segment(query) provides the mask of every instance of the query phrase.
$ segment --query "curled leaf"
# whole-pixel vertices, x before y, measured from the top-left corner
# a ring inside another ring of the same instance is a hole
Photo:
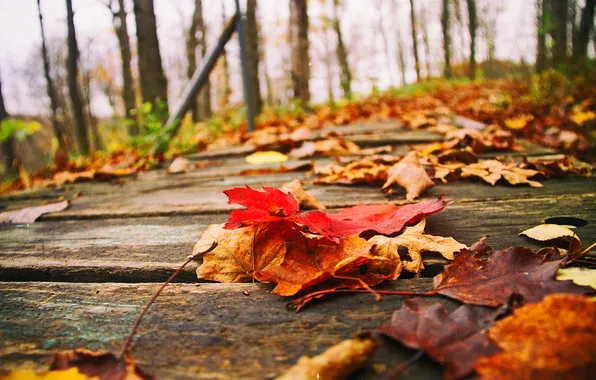
[[[71,204],[67,200],[55,203],[50,203],[45,205],[25,208],[18,210],[8,211],[0,213],[0,223],[6,223],[19,224],[32,223],[43,214],[61,211],[67,208]]]
[[[302,186],[303,185],[302,181],[296,179],[292,181],[282,185],[281,190],[292,193],[298,202],[302,209],[311,209],[322,210],[326,207],[318,201],[313,195],[305,191]]]
[[[581,247],[581,241],[574,231],[566,227],[555,224],[542,224],[526,230],[520,233],[520,235],[524,235],[532,239],[543,242],[563,238],[567,238],[570,242],[571,249],[568,249],[572,255],[580,251]]]
[[[391,193],[392,191],[392,186],[395,184],[406,189],[406,196],[407,200],[412,201],[420,195],[425,190],[434,186],[434,183],[425,170],[424,167],[420,164],[418,154],[416,151],[412,151],[405,156],[402,160],[389,169],[388,178],[382,188],[382,192]]]

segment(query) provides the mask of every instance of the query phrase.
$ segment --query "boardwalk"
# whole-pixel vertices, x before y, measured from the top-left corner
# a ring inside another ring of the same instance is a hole
[[[155,290],[188,255],[208,224],[223,222],[230,207],[222,190],[237,186],[277,186],[296,178],[306,179],[305,172],[244,176],[238,174],[241,170],[255,167],[243,161],[252,148],[243,147],[192,155],[191,160],[222,159],[221,165],[192,171],[181,175],[166,175],[164,170],[143,173],[121,184],[83,183],[4,196],[0,201],[2,210],[16,209],[61,197],[71,199],[77,192],[82,194],[64,211],[46,215],[33,225],[0,227],[0,370],[19,368],[45,369],[52,351],[79,347],[118,351],[140,309]],[[297,314],[283,307],[288,300],[268,293],[268,285],[198,283],[193,265],[187,268],[172,286],[167,287],[142,324],[132,352],[143,368],[161,378],[265,379],[274,377],[293,364],[301,355],[312,355],[359,332],[374,328],[389,320],[392,312],[401,305],[401,299],[387,297],[378,303],[368,294],[338,296],[309,306]],[[521,231],[554,216],[576,216],[590,223],[576,231],[584,242],[596,241],[596,178],[569,177],[562,179],[544,180],[542,188],[485,185],[477,181],[462,181],[438,185],[425,193],[422,198],[441,196],[457,201],[444,211],[428,218],[427,233],[453,237],[468,246],[484,236],[495,250],[517,244],[537,248],[541,246],[517,234]],[[363,146],[393,145],[397,153],[407,152],[407,144],[440,140],[442,136],[425,132],[403,130],[394,122],[368,123],[336,128],[339,133]],[[315,185],[310,190],[328,209],[367,203],[405,202],[404,191],[398,190],[391,196],[383,195],[377,186],[331,186]],[[392,368],[408,359],[413,353],[395,344],[385,344],[358,378],[383,378]],[[431,258],[420,278],[401,279],[384,286],[396,289],[431,290],[433,276],[442,269],[443,261]],[[411,378],[439,378],[442,367],[422,359],[406,373]],[[551,154],[549,150],[529,145],[526,154],[536,156]],[[451,309],[457,302],[436,298]],[[330,162],[332,158],[317,158],[317,163]]]

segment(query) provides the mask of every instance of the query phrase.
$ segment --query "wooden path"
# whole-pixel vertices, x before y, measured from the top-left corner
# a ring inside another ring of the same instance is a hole
[[[164,170],[144,173],[119,185],[103,183],[84,183],[3,196],[0,200],[0,211],[35,205],[63,196],[68,200],[81,191],[82,197],[73,199],[71,207],[61,212],[47,215],[32,225],[0,225],[0,372],[18,368],[46,369],[52,352],[80,347],[118,351],[128,333],[130,326],[149,297],[187,256],[208,224],[223,222],[230,207],[222,190],[237,186],[278,186],[295,178],[305,178],[304,172],[247,176],[237,175],[242,170],[256,167],[245,163],[244,157],[252,148],[242,147],[194,155],[191,160],[222,159],[220,166],[196,170],[180,175],[166,175]],[[194,266],[187,269],[158,299],[141,326],[133,351],[134,356],[143,368],[163,379],[269,379],[278,375],[304,355],[314,355],[345,338],[376,327],[389,320],[393,310],[401,306],[401,298],[387,298],[378,303],[368,294],[338,296],[310,305],[298,314],[283,307],[288,300],[268,293],[268,285],[198,283]],[[457,202],[440,213],[428,218],[427,229],[429,233],[451,236],[468,245],[487,235],[487,241],[495,250],[517,244],[537,248],[537,244],[517,234],[554,216],[576,216],[590,223],[576,231],[584,242],[596,241],[596,177],[543,180],[544,188],[490,186],[472,180],[437,185],[422,197],[444,196]],[[394,122],[371,123],[337,127],[337,131],[364,146],[392,144],[399,153],[407,150],[406,144],[439,140],[441,135],[403,130]],[[312,187],[311,192],[327,207],[334,208],[366,203],[405,202],[403,190],[389,197],[381,193],[378,186],[320,186]],[[368,365],[353,378],[380,379],[413,354],[399,345],[386,342]],[[431,277],[442,269],[441,260],[434,260],[422,273],[422,279],[401,279],[385,286],[396,289],[428,290],[432,288]],[[404,374],[405,378],[440,378],[441,367],[426,359],[418,362]],[[552,153],[542,148],[530,147],[527,153],[536,156]],[[455,302],[436,298],[450,308],[456,307]]]

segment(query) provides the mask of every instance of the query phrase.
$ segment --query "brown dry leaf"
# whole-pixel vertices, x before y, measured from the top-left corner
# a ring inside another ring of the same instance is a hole
[[[590,164],[565,155],[558,155],[548,159],[524,158],[521,168],[537,170],[544,176],[548,178],[553,177],[563,177],[569,173],[590,178],[594,166]]]
[[[204,279],[221,282],[245,282],[254,279],[257,272],[264,270],[271,266],[279,266],[283,260],[286,250],[283,228],[291,228],[285,222],[256,224],[232,230],[224,229],[222,225],[215,224],[209,226],[193,249],[193,255],[204,251],[214,243],[218,243],[217,247],[204,255],[202,264],[197,270],[197,276]]]
[[[314,181],[315,183],[334,184],[338,183],[343,184],[351,184],[364,183],[371,184],[385,182],[388,177],[388,172],[389,166],[375,162],[365,158],[363,159],[354,161],[344,166],[339,165],[332,163],[324,167],[315,168],[315,173],[324,176]]]
[[[154,379],[153,376],[142,371],[135,363],[131,357],[119,358],[113,354],[108,352],[95,352],[82,349],[77,349],[63,353],[58,353],[54,354],[53,362],[50,369],[53,371],[73,368],[77,368],[80,373],[91,378],[101,380],[147,380]]]
[[[503,179],[512,185],[524,184],[528,184],[533,187],[544,187],[540,182],[530,180],[528,179],[540,173],[537,170],[525,169],[518,167],[514,163],[508,164],[504,164],[497,160],[482,160],[476,163],[465,166],[461,169],[461,174],[462,178],[478,177],[491,184],[491,185],[495,185],[499,179]]]
[[[582,296],[566,294],[554,294],[544,298],[541,302],[524,306],[515,310],[512,315],[497,322],[489,331],[489,336],[503,351],[490,356],[482,358],[476,363],[476,369],[483,379],[585,379],[592,378],[596,372],[596,303]]]
[[[571,255],[575,254],[581,250],[581,241],[574,231],[566,227],[555,224],[542,224],[526,230],[520,233],[520,235],[524,235],[532,239],[543,242],[563,238],[569,239],[570,247],[569,251]]]
[[[371,357],[380,344],[380,342],[369,334],[366,334],[355,338],[346,340],[335,345],[329,348],[321,354],[311,358],[306,356],[301,357],[297,363],[286,371],[284,374],[276,378],[278,380],[317,380],[321,379],[330,380],[339,380],[346,379],[350,374],[361,366],[367,359]]]
[[[319,154],[329,156],[351,154],[358,153],[360,150],[359,146],[352,142],[340,139],[326,139],[328,140],[310,141],[304,142],[301,147],[290,151],[289,155],[296,158],[302,158]]]
[[[285,192],[289,192],[292,193],[298,202],[301,209],[307,209],[324,210],[325,206],[318,201],[313,195],[307,192],[302,188],[303,184],[301,180],[296,179],[292,181],[284,184],[283,184],[280,189]]]
[[[53,181],[56,185],[60,186],[66,183],[71,183],[83,181],[88,181],[93,180],[95,173],[94,169],[81,172],[75,172],[65,171],[56,173],[53,177]]]
[[[186,158],[182,157],[177,157],[170,165],[166,171],[167,174],[178,174],[185,173],[188,169],[190,164],[190,160]]]
[[[428,175],[423,167],[420,163],[419,157],[417,151],[412,151],[390,169],[388,173],[388,178],[382,188],[383,192],[391,194],[393,185],[396,184],[406,189],[406,196],[407,200],[412,201],[417,197],[425,190],[434,186],[434,183]]]
[[[448,162],[460,162],[466,164],[470,164],[478,162],[478,159],[476,155],[469,146],[461,149],[448,149],[440,153],[437,158],[438,162],[442,164]]]
[[[41,206],[31,207],[10,211],[0,213],[0,223],[6,223],[19,224],[32,223],[43,214],[62,211],[69,206],[70,202],[66,200],[61,202],[47,204]]]
[[[399,276],[402,269],[414,273],[419,274],[424,268],[422,257],[422,252],[437,252],[447,259],[451,260],[455,259],[453,253],[467,247],[450,237],[443,237],[424,234],[426,221],[423,218],[417,225],[410,227],[406,227],[403,233],[395,237],[389,237],[378,235],[371,238],[368,243],[372,245],[371,252],[372,255],[389,259],[382,261],[374,261],[366,265],[369,271],[381,274],[388,275],[390,280],[396,280]],[[402,261],[398,252],[400,247],[407,247],[411,261]]]

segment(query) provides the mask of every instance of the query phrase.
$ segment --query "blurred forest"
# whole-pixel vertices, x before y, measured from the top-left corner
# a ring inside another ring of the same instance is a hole
[[[242,0],[241,6],[246,15],[248,70],[253,92],[250,98],[259,115],[257,125],[292,116],[300,127],[301,115],[324,107],[335,113],[339,107],[429,92],[448,86],[464,86],[468,89],[491,88],[508,103],[518,98],[537,106],[535,110],[524,109],[524,113],[544,113],[543,130],[551,123],[565,123],[567,119],[553,116],[553,112],[582,113],[585,120],[575,126],[584,144],[582,152],[593,152],[594,94],[596,35],[594,20],[596,0]],[[182,94],[183,88],[214,44],[234,10],[234,2],[223,0],[36,0],[36,15],[30,15],[37,25],[34,50],[22,52],[22,63],[3,55],[0,64],[0,140],[4,176],[24,182],[29,173],[89,165],[88,159],[120,156],[151,168],[151,148],[160,137],[164,121]],[[230,131],[246,131],[238,43],[235,35],[185,120],[167,156],[204,149]],[[81,37],[80,31],[93,23],[93,15],[112,18],[110,29]],[[0,12],[20,20],[23,16],[11,0],[0,1]],[[500,34],[510,35],[517,43],[499,47]],[[166,16],[179,21],[163,29]],[[65,33],[57,32],[56,19],[62,22]],[[52,27],[47,26],[46,14],[53,14]],[[516,103],[504,115],[515,116]],[[522,18],[511,17],[513,7]],[[76,17],[86,12],[85,19]]]

